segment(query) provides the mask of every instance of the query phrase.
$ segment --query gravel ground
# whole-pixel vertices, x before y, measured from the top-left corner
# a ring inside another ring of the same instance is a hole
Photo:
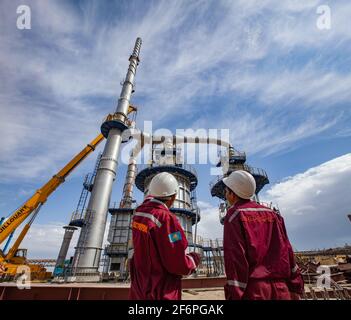
[[[183,290],[182,293],[182,300],[225,300],[224,294],[224,290],[223,289],[213,290],[198,290],[195,289],[191,290]]]

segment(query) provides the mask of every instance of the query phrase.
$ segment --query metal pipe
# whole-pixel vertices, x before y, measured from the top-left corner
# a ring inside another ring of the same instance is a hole
[[[130,154],[130,157],[127,171],[123,191],[123,195],[120,204],[120,208],[131,208],[132,206],[133,188],[137,171],[137,163],[136,159],[138,155],[143,148],[145,143],[143,142],[145,141],[144,136],[140,135],[140,131],[138,137],[136,140],[138,141],[134,148],[132,150]]]
[[[130,135],[138,141],[138,142],[131,152],[125,183],[123,191],[123,196],[120,205],[121,208],[131,208],[132,203],[133,185],[134,185],[137,168],[136,158],[142,149],[145,144],[160,144],[164,142],[168,137],[162,136],[153,136],[142,132],[137,130]],[[229,155],[233,154],[234,150],[233,146],[229,142],[219,139],[204,137],[197,137],[179,136],[173,135],[172,138],[174,144],[186,143],[207,144],[215,144],[226,147]],[[195,232],[195,238],[193,242],[194,247],[194,251],[196,251],[197,237],[198,209],[198,207],[196,211]]]
[[[136,158],[146,143],[147,145],[152,143],[157,144],[163,143],[165,137],[161,136],[153,136],[142,132],[137,130],[130,134],[134,138],[138,140],[137,145],[133,149],[130,157],[124,186],[122,199],[120,205],[121,208],[131,208],[132,204],[133,187],[134,185],[137,169],[137,163]],[[232,148],[231,144],[225,141],[218,139],[203,137],[197,137],[177,136],[175,135],[171,137],[174,144],[187,143],[198,143],[215,144],[226,147],[230,150]],[[196,213],[196,222],[198,219],[198,213]],[[105,226],[106,224],[106,219],[102,225]],[[92,224],[95,224],[94,218]],[[120,99],[121,102],[125,101]],[[197,224],[195,228],[197,229]],[[79,268],[79,265],[76,267]],[[79,273],[79,270],[76,272]],[[196,238],[195,243],[196,245]],[[89,211],[89,205],[88,208]]]
[[[120,205],[121,208],[131,208],[132,202],[133,187],[137,171],[137,165],[136,158],[146,143],[147,144],[161,144],[163,140],[167,138],[162,136],[153,136],[142,132],[137,130],[130,135],[138,141],[135,147],[132,149],[123,190],[123,194],[122,199]],[[230,153],[233,149],[232,145],[228,142],[219,139],[202,137],[197,137],[177,136],[175,135],[171,137],[174,144],[185,143],[197,143],[216,144],[222,146],[227,147]]]
[[[122,89],[116,110],[116,112],[123,114],[126,118],[128,110],[130,103],[129,101],[133,90],[136,71],[139,61],[139,55],[142,42],[141,38],[137,38],[135,44],[132,54],[129,59],[130,62],[126,77],[123,84]]]
[[[133,187],[137,171],[137,163],[135,158],[131,156],[129,162],[128,168],[127,170],[125,182],[123,190],[123,194],[122,199],[120,204],[120,208],[131,208],[132,206]]]
[[[195,225],[195,230],[193,242],[194,250],[194,252],[198,252],[196,250],[197,246],[196,248],[197,244],[197,230],[198,220],[199,210],[196,204],[196,210]]]
[[[136,130],[129,135],[139,141],[143,141],[143,144],[139,143],[133,150],[138,150],[137,154],[141,151],[138,148],[142,149],[145,144],[162,144],[168,138],[173,138],[173,144],[186,144],[190,143],[201,144],[216,144],[228,148],[229,155],[230,154],[234,153],[234,149],[230,142],[223,140],[214,138],[206,137],[200,137],[180,136],[176,135],[168,136],[159,136],[151,135],[135,129]]]
[[[6,252],[10,244],[15,232],[12,232],[8,238],[8,239],[3,249],[3,252]]]
[[[137,37],[133,52],[129,59],[130,63],[125,80],[123,84],[115,115],[121,116],[120,121],[121,125],[110,128],[108,134],[105,146],[96,175],[93,188],[87,209],[87,213],[91,215],[89,224],[82,228],[81,237],[86,236],[83,248],[77,248],[75,258],[77,262],[76,274],[98,274],[99,264],[102,250],[103,238],[105,230],[108,210],[114,179],[115,181],[119,153],[122,140],[122,133],[125,128],[125,121],[127,117],[130,100],[134,84],[134,79],[139,61],[139,56],[141,44],[141,39]],[[83,228],[88,228],[84,231]]]
[[[78,229],[77,228],[73,226],[64,226],[65,231],[63,241],[59,252],[58,257],[56,261],[55,270],[58,268],[63,268],[69,248],[74,231]]]
[[[194,137],[182,136],[178,136],[174,135],[173,138],[173,143],[178,144],[185,143],[185,144],[189,143],[202,144],[215,144],[228,148],[229,150],[233,148],[231,144],[229,142],[219,139],[207,137]]]

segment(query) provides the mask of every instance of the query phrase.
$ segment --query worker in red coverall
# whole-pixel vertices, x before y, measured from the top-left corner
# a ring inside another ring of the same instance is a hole
[[[242,170],[238,170],[233,172],[227,177],[222,180],[225,185],[225,196],[231,206],[228,210],[224,220],[224,258],[227,281],[225,288],[225,297],[229,300],[284,300],[299,299],[304,289],[304,284],[298,267],[295,262],[293,251],[287,235],[283,219],[277,212],[250,200],[256,189],[256,184],[252,174]]]
[[[131,288],[129,295],[129,299],[156,300],[181,300],[181,281],[182,275],[188,275],[194,272],[200,261],[200,256],[193,252],[186,254],[188,243],[183,230],[176,216],[171,213],[169,209],[175,200],[178,189],[178,183],[174,176],[168,173],[164,172],[155,176],[151,181],[149,187],[149,194],[141,205],[135,209],[132,220],[132,234],[134,251],[130,263]]]

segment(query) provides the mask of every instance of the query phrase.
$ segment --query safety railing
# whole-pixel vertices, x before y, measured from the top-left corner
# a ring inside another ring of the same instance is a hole
[[[263,176],[264,177],[268,179],[268,175],[267,175],[266,171],[260,168],[256,168],[251,166],[245,165],[247,164],[242,164],[237,169],[245,170],[249,172],[253,175]],[[216,184],[223,179],[223,176],[216,176],[209,184],[211,189],[215,184]]]
[[[153,164],[142,164],[138,165],[138,172],[139,172],[147,168],[159,167],[172,166],[176,167],[181,168],[190,172],[197,177],[197,173],[195,169],[192,165],[186,164],[159,164],[155,163]]]
[[[202,239],[198,244],[204,247],[221,248],[223,247],[223,240],[221,239],[213,239],[215,240],[209,239]]]
[[[127,254],[128,252],[128,248],[127,244],[121,244],[119,245],[112,244],[105,246],[104,250],[105,254],[109,255],[112,254],[120,254],[124,253]]]
[[[73,212],[71,216],[71,220],[70,221],[83,220],[85,216],[85,210],[82,212],[78,210],[77,210]]]

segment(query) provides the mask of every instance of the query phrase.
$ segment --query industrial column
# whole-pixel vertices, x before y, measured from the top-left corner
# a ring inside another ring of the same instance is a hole
[[[54,276],[63,276],[66,257],[75,230],[77,230],[77,227],[71,226],[64,226],[65,231],[63,240],[56,263],[54,271]]]
[[[101,125],[101,132],[107,139],[95,180],[88,206],[86,219],[89,221],[82,230],[80,237],[85,237],[84,241],[78,241],[78,243],[85,243],[85,247],[77,247],[74,260],[76,281],[95,281],[99,280],[99,264],[101,255],[103,239],[106,225],[107,215],[113,183],[115,179],[120,147],[122,140],[122,134],[124,130],[128,129],[128,121],[127,116],[130,103],[130,98],[133,91],[134,79],[139,61],[139,56],[141,44],[141,39],[137,37],[133,52],[129,59],[130,62],[126,77],[123,84],[117,108],[115,113],[107,117],[105,122]]]

